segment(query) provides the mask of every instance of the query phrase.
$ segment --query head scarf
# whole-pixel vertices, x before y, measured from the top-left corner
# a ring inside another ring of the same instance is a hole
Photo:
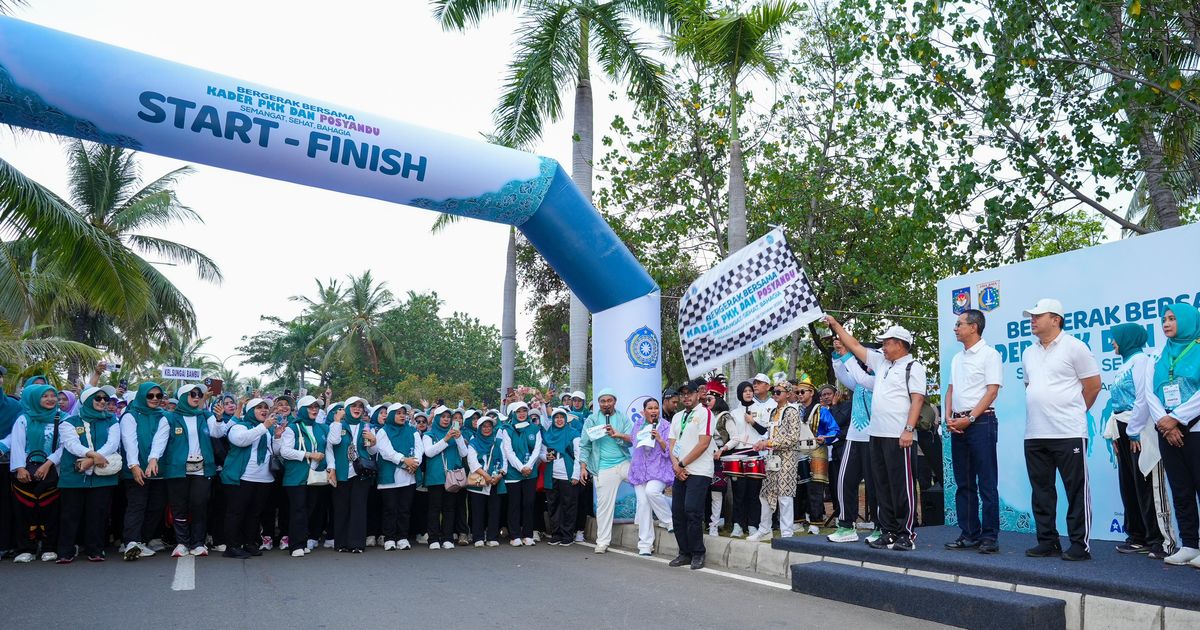
[[[267,401],[260,399],[255,399],[260,401],[252,406],[248,403],[255,400],[248,401],[246,410],[245,408],[240,421],[252,427],[258,426],[260,422],[255,415],[255,410],[257,406]],[[266,458],[269,440],[262,436],[257,441],[257,456],[256,460],[261,464]],[[271,410],[268,407],[268,414]]]
[[[195,389],[204,392],[198,385],[184,385],[176,390],[176,396],[177,401],[174,413],[180,416],[197,416],[201,414],[202,409],[191,405],[190,389]],[[189,388],[189,391],[181,391],[185,388]]]
[[[546,447],[554,450],[560,453],[569,454],[572,442],[578,435],[570,424],[566,423],[560,428],[552,421],[550,425],[542,434],[543,442]],[[562,412],[558,410],[558,413],[551,413],[552,418]]]
[[[407,420],[402,426],[395,423],[398,408],[386,412],[385,419],[386,423],[383,428],[383,432],[387,435],[391,442],[393,449],[404,457],[410,457],[414,455],[415,446],[418,434],[417,430]]]
[[[1131,323],[1123,323],[1116,326],[1112,329],[1113,341],[1117,342],[1119,355],[1125,360],[1142,351],[1148,340],[1147,330],[1142,325]]]
[[[440,419],[443,415],[450,416],[450,410],[443,408],[443,412],[438,414],[430,414],[430,425],[425,434],[428,435],[433,439],[434,443],[445,438],[453,425],[452,423],[446,427],[442,427]]]
[[[344,404],[346,411],[342,422],[352,426],[358,424],[365,419],[369,419],[369,409],[366,401],[359,397],[351,397],[346,400]],[[351,413],[350,406],[356,403],[361,403],[363,407],[363,414],[358,418],[354,418]]]
[[[22,392],[21,401],[24,414],[27,420],[26,433],[26,451],[30,453],[41,450],[49,456],[52,442],[46,439],[46,424],[54,422],[55,415],[59,412],[57,405],[57,391],[54,387],[47,385],[31,385],[25,387]],[[56,395],[55,406],[50,409],[43,408],[40,403],[42,396],[47,392],[52,392]]]
[[[1174,303],[1165,308],[1175,314],[1177,334],[1174,338],[1169,338],[1161,356],[1155,366],[1154,383],[1155,392],[1161,399],[1163,395],[1163,386],[1173,379],[1191,381],[1194,386],[1200,385],[1200,347],[1194,347],[1193,343],[1200,346],[1197,340],[1200,335],[1200,314],[1195,307],[1185,303]]]
[[[495,439],[497,434],[496,423],[494,419],[490,417],[485,417],[480,420],[479,427],[470,441],[470,447],[474,449],[478,456],[485,457],[490,454],[495,443]],[[482,431],[482,426],[485,421],[492,424],[493,430],[490,436],[484,437]],[[486,471],[490,474],[493,471]]]
[[[747,390],[752,390],[752,384],[748,381],[744,381],[739,383],[736,389],[737,402],[748,408],[750,406],[754,403],[754,397],[752,393],[750,402],[744,402],[742,396],[743,392]]]
[[[78,411],[79,404],[77,398],[73,392],[67,391],[59,392],[66,397],[68,402],[67,408],[63,413],[67,415],[75,415]]]
[[[336,403],[327,410],[326,419],[326,424],[332,424],[337,414],[338,410],[343,408],[343,403]]]
[[[107,404],[104,410],[95,410],[91,400],[96,394],[103,393],[108,393],[98,388],[94,388],[81,402],[78,415],[84,420],[92,424],[113,419],[112,414],[107,411]]]
[[[27,378],[24,384],[24,387],[29,387],[35,385],[34,381],[41,380],[46,384],[50,383],[46,375],[34,375]]]
[[[143,382],[138,387],[134,399],[127,409],[134,415],[136,420],[142,421],[159,419],[163,414],[162,408],[157,409],[149,407],[147,400],[147,396],[151,390],[158,388],[162,392],[162,387],[153,382]],[[165,403],[165,399],[162,399],[161,403]]]
[[[386,420],[390,420],[390,413],[385,416],[387,405],[382,403],[374,409],[370,414],[371,424],[376,425],[380,425]]]
[[[223,422],[227,421],[235,417],[235,414],[227,413],[225,411],[225,403],[228,401],[232,401],[236,403],[236,397],[225,393],[218,401],[219,409],[218,419]]]

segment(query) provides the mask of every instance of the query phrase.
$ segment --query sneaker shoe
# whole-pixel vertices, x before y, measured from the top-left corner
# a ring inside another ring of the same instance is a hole
[[[657,521],[656,524],[659,528],[664,529],[672,529],[672,523],[664,521]]]
[[[388,540],[383,543],[383,550],[386,551],[395,550],[396,546],[395,541]]]
[[[535,542],[541,542],[541,537],[539,532],[535,530],[532,537]]]
[[[820,535],[820,527],[814,524],[810,524],[808,528],[808,533],[811,535]]]
[[[252,545],[243,545],[243,551],[254,557],[258,557],[263,555],[263,551],[259,548]]]
[[[717,527],[711,525],[708,529],[708,535],[713,536],[717,536],[719,535]]]
[[[896,541],[896,537],[889,533],[883,533],[883,534],[874,540],[875,541],[868,540],[868,546],[874,549],[889,549]]]
[[[705,554],[697,554],[693,556],[690,565],[690,570],[697,570],[703,568],[705,564]]]
[[[363,554],[364,552],[364,548],[352,548],[349,553],[356,554]]]
[[[670,567],[678,567],[690,564],[692,560],[691,556],[682,554],[680,554],[668,563]]]
[[[301,548],[294,549],[291,554],[291,557],[305,557],[305,549]]]
[[[220,553],[224,552],[228,546],[225,544],[221,544],[210,547],[210,550]]]
[[[26,552],[17,555],[14,559],[14,563],[31,563],[34,559],[34,554]]]
[[[314,539],[308,539],[306,545],[306,550],[311,550],[315,549],[318,545],[318,541]]]
[[[510,542],[511,547],[519,547],[523,544],[521,539],[517,538],[513,538]]]
[[[945,543],[944,548],[948,550],[953,550],[957,551],[978,549],[981,545],[980,541],[976,541],[965,539],[961,537],[952,542]]]
[[[127,561],[134,561],[142,557],[142,553],[140,544],[135,542],[130,542],[120,549],[120,550],[123,555],[123,559]]]
[[[209,552],[208,548],[204,545],[200,545],[190,550],[190,555],[199,557],[202,556],[208,556]]]
[[[1188,565],[1194,568],[1200,568],[1200,556],[1194,558],[1190,561],[1189,561]]]
[[[534,546],[536,543],[534,539],[532,538],[524,538],[522,541],[525,546]]]
[[[1052,542],[1044,542],[1040,543],[1034,547],[1025,550],[1026,557],[1048,557],[1061,555],[1062,551],[1060,543],[1056,541]]]
[[[999,547],[996,541],[986,539],[981,541],[979,548],[979,554],[995,554],[999,552]]]
[[[489,540],[486,544],[487,547],[497,547],[501,544],[497,541],[493,540]]]
[[[898,537],[888,548],[895,551],[910,551],[914,550],[915,546],[912,540],[907,537]]]
[[[428,538],[428,534],[421,534],[416,537],[417,544],[426,544],[429,542]]]
[[[649,552],[646,552],[642,551],[644,552],[639,552],[639,556],[646,557],[651,557],[653,553]]]
[[[102,554],[92,554],[87,556],[87,560],[94,563],[105,562],[107,558]]]
[[[855,528],[860,530],[869,531],[874,531],[876,528],[874,522],[864,521],[856,524]]]
[[[406,539],[402,539],[397,541],[396,548],[398,550],[407,550],[412,548],[411,543]]]
[[[594,554],[602,554],[606,553],[608,549],[608,545],[597,545],[594,550]]]
[[[323,547],[327,549],[333,549],[335,544],[335,541],[331,539],[328,539],[323,542]]]
[[[462,546],[466,546],[470,544],[470,540],[466,534],[460,534],[457,539],[457,545]]]
[[[371,547],[376,546],[377,541],[376,536],[367,536],[365,541],[366,547]]]
[[[74,557],[59,557],[54,560],[55,564],[69,564],[74,561]]]
[[[137,543],[141,553],[141,557],[150,557],[155,555],[156,551],[149,546],[141,543]]]
[[[1091,559],[1091,555],[1087,549],[1082,545],[1075,543],[1073,543],[1067,550],[1062,553],[1061,559],[1065,561],[1078,561],[1089,560]]]
[[[243,548],[237,547],[229,547],[222,553],[222,557],[244,560],[252,557]]]
[[[747,532],[747,536],[752,536],[758,534],[759,530],[756,526],[749,526]]]
[[[171,554],[171,557],[176,558],[184,557],[190,553],[186,546],[182,544],[176,545]]]
[[[744,532],[741,526],[736,523],[731,531],[730,536],[734,538],[740,538],[744,536]]]
[[[290,546],[290,541],[289,536],[284,536],[280,538],[279,550],[288,550]]]
[[[1160,544],[1152,547],[1147,553],[1147,557],[1156,560],[1163,560],[1171,555]]]
[[[747,541],[752,542],[759,542],[764,540],[768,540],[772,537],[770,532],[760,532],[751,535],[746,538]]]
[[[838,528],[834,533],[827,536],[827,538],[830,542],[841,543],[857,542],[859,540],[858,535],[856,530],[852,528]]]
[[[882,531],[878,529],[874,529],[872,533],[867,536],[865,540],[868,544],[872,543],[878,540],[882,537]]]
[[[484,547],[485,543],[485,542],[481,540],[474,542],[474,547],[479,548],[480,548]]]
[[[160,552],[165,551],[167,547],[163,540],[159,538],[151,539],[147,545],[152,551],[156,552]]]
[[[578,531],[580,532],[577,532],[575,538],[575,542],[580,543],[584,542],[585,540],[584,534],[582,531]]]
[[[268,536],[262,536],[262,542],[259,548],[262,550],[272,550],[274,546],[272,537]]]
[[[455,546],[454,542],[446,541],[441,544],[443,550],[453,549]]]
[[[1124,543],[1126,544],[1119,545],[1115,548],[1117,552],[1124,554],[1130,554],[1147,553],[1151,550],[1151,546],[1135,543]]]
[[[429,544],[429,549],[432,550],[440,550],[442,546],[438,543],[434,542]]]

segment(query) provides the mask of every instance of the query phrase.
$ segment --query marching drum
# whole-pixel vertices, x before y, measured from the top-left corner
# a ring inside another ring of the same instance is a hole
[[[797,485],[809,483],[812,479],[811,462],[809,457],[805,456],[798,461],[797,474]]]
[[[766,467],[764,458],[760,457],[752,457],[746,459],[743,463],[743,476],[754,478],[765,478],[766,474]]]
[[[720,471],[726,475],[732,477],[741,477],[744,473],[744,466],[745,457],[740,455],[726,456],[721,458],[721,462]]]

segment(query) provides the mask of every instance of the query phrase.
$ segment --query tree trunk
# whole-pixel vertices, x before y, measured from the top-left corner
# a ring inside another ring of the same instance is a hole
[[[1148,197],[1151,203],[1151,209],[1156,215],[1160,229],[1166,229],[1179,226],[1180,222],[1177,200],[1165,179],[1166,168],[1162,148],[1152,129],[1147,126],[1142,129],[1138,139],[1138,148],[1142,163]]]
[[[798,369],[799,349],[799,345],[801,329],[797,328],[789,337],[788,370],[789,378],[796,378]]]
[[[747,224],[745,200],[746,193],[738,121],[739,101],[738,97],[736,75],[730,79],[730,132],[729,158],[728,231],[727,237],[728,247],[728,255],[732,255],[747,244]],[[736,383],[749,380],[752,375],[752,357],[748,354],[735,360],[731,382]]]
[[[574,126],[574,140],[572,152],[572,179],[582,193],[590,202],[592,198],[593,156],[593,101],[588,66],[588,24],[585,18],[581,23],[580,67],[575,99]],[[569,332],[569,351],[570,388],[586,391],[589,376],[588,351],[590,335],[590,312],[572,291],[570,301]]]
[[[515,312],[516,308],[516,262],[517,254],[515,229],[510,228],[507,248],[503,303],[501,334],[501,350],[502,372],[501,392],[505,392],[514,385],[516,342]]]

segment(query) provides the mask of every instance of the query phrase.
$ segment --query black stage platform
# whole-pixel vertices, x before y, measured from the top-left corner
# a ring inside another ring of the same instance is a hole
[[[831,543],[823,536],[802,536],[772,540],[773,548],[795,552],[874,563],[1080,593],[1128,601],[1200,611],[1200,570],[1187,566],[1171,566],[1140,554],[1127,555],[1118,553],[1115,548],[1119,543],[1111,541],[1091,541],[1092,560],[1079,562],[1064,561],[1059,558],[1027,558],[1023,551],[1036,544],[1033,534],[1001,533],[999,554],[985,555],[972,551],[949,551],[942,544],[955,540],[961,531],[951,527],[924,527],[917,530],[916,550],[909,552],[870,549],[861,539],[859,543]],[[1070,543],[1063,537],[1064,548]]]

